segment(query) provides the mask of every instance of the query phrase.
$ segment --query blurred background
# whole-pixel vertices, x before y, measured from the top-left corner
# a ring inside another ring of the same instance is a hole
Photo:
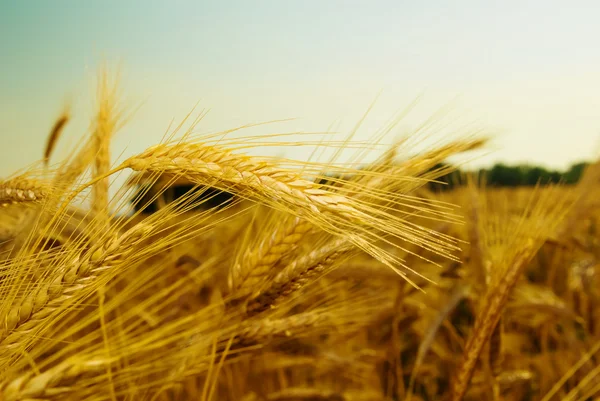
[[[0,174],[7,175],[40,159],[48,132],[67,100],[72,103],[74,120],[69,125],[53,159],[58,160],[87,129],[94,109],[95,80],[101,63],[120,67],[124,105],[140,108],[114,141],[113,156],[122,158],[160,141],[171,121],[179,122],[197,104],[196,112],[211,109],[196,131],[207,133],[261,121],[290,118],[295,120],[255,129],[253,133],[336,131],[345,136],[377,98],[377,102],[354,139],[367,139],[388,123],[391,117],[419,98],[417,106],[390,135],[410,132],[442,109],[446,123],[434,128],[440,136],[481,126],[494,135],[493,150],[470,164],[475,167],[498,163],[530,163],[553,169],[568,169],[571,164],[596,157],[600,136],[600,3],[593,1],[572,3],[553,1],[375,1],[328,0],[278,1],[176,1],[14,2],[3,0],[0,7],[0,126],[4,146],[0,160]],[[303,159],[309,157],[312,149],[253,149],[255,153]]]

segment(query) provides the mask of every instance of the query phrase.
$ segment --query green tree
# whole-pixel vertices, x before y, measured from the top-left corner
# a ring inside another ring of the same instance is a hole
[[[588,164],[589,163],[581,162],[575,164],[571,166],[567,172],[563,176],[564,182],[568,184],[573,184],[577,183],[583,174],[584,171]]]

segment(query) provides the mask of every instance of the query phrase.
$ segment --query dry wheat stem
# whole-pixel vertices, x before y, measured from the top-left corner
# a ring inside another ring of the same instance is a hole
[[[410,401],[415,382],[419,369],[422,364],[424,359],[432,344],[438,331],[442,324],[456,307],[461,300],[468,294],[470,287],[459,283],[453,290],[444,305],[429,324],[425,335],[422,339],[419,346],[409,381],[408,392],[406,401]]]

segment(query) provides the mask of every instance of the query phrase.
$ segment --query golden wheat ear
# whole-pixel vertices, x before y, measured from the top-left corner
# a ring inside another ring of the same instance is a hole
[[[572,203],[567,199],[557,202],[556,189],[552,190],[547,189],[540,193],[534,192],[529,203],[518,220],[512,219],[508,210],[509,200],[498,211],[500,218],[492,216],[484,226],[484,230],[489,230],[490,234],[487,238],[487,251],[494,270],[485,294],[481,301],[475,323],[464,350],[462,362],[455,374],[452,386],[452,401],[459,401],[464,397],[478,360],[484,348],[492,336],[506,306],[509,297],[528,264],[545,242],[560,226]]]
[[[71,110],[70,104],[66,104],[63,110],[60,115],[55,122],[47,138],[44,154],[44,161],[45,165],[48,165],[51,156],[61,135],[71,118]]]
[[[51,186],[47,182],[32,178],[27,174],[25,174],[0,182],[0,206],[7,206],[13,204],[39,204],[45,201],[51,192]]]

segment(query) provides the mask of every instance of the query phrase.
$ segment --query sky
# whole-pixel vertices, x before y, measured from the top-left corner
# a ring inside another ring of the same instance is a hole
[[[5,176],[40,159],[48,131],[68,98],[72,102],[74,119],[61,140],[57,157],[67,154],[72,144],[86,132],[93,112],[95,78],[102,62],[120,67],[124,103],[139,109],[113,142],[113,155],[124,157],[159,142],[172,120],[179,121],[197,105],[196,111],[211,109],[196,131],[213,132],[249,123],[290,118],[295,120],[262,127],[252,133],[297,132],[323,132],[332,127],[345,136],[375,100],[374,107],[354,139],[369,139],[397,113],[419,98],[417,106],[390,135],[389,143],[398,135],[409,133],[442,109],[446,114],[432,133],[442,138],[476,126],[492,134],[491,152],[478,158],[473,165],[528,162],[562,170],[574,162],[596,158],[600,145],[600,2],[524,1],[483,2],[472,0],[440,1],[364,0],[240,1],[20,1],[0,0],[0,130],[2,137],[0,176]],[[311,155],[305,148],[261,148],[250,151],[302,159]]]

